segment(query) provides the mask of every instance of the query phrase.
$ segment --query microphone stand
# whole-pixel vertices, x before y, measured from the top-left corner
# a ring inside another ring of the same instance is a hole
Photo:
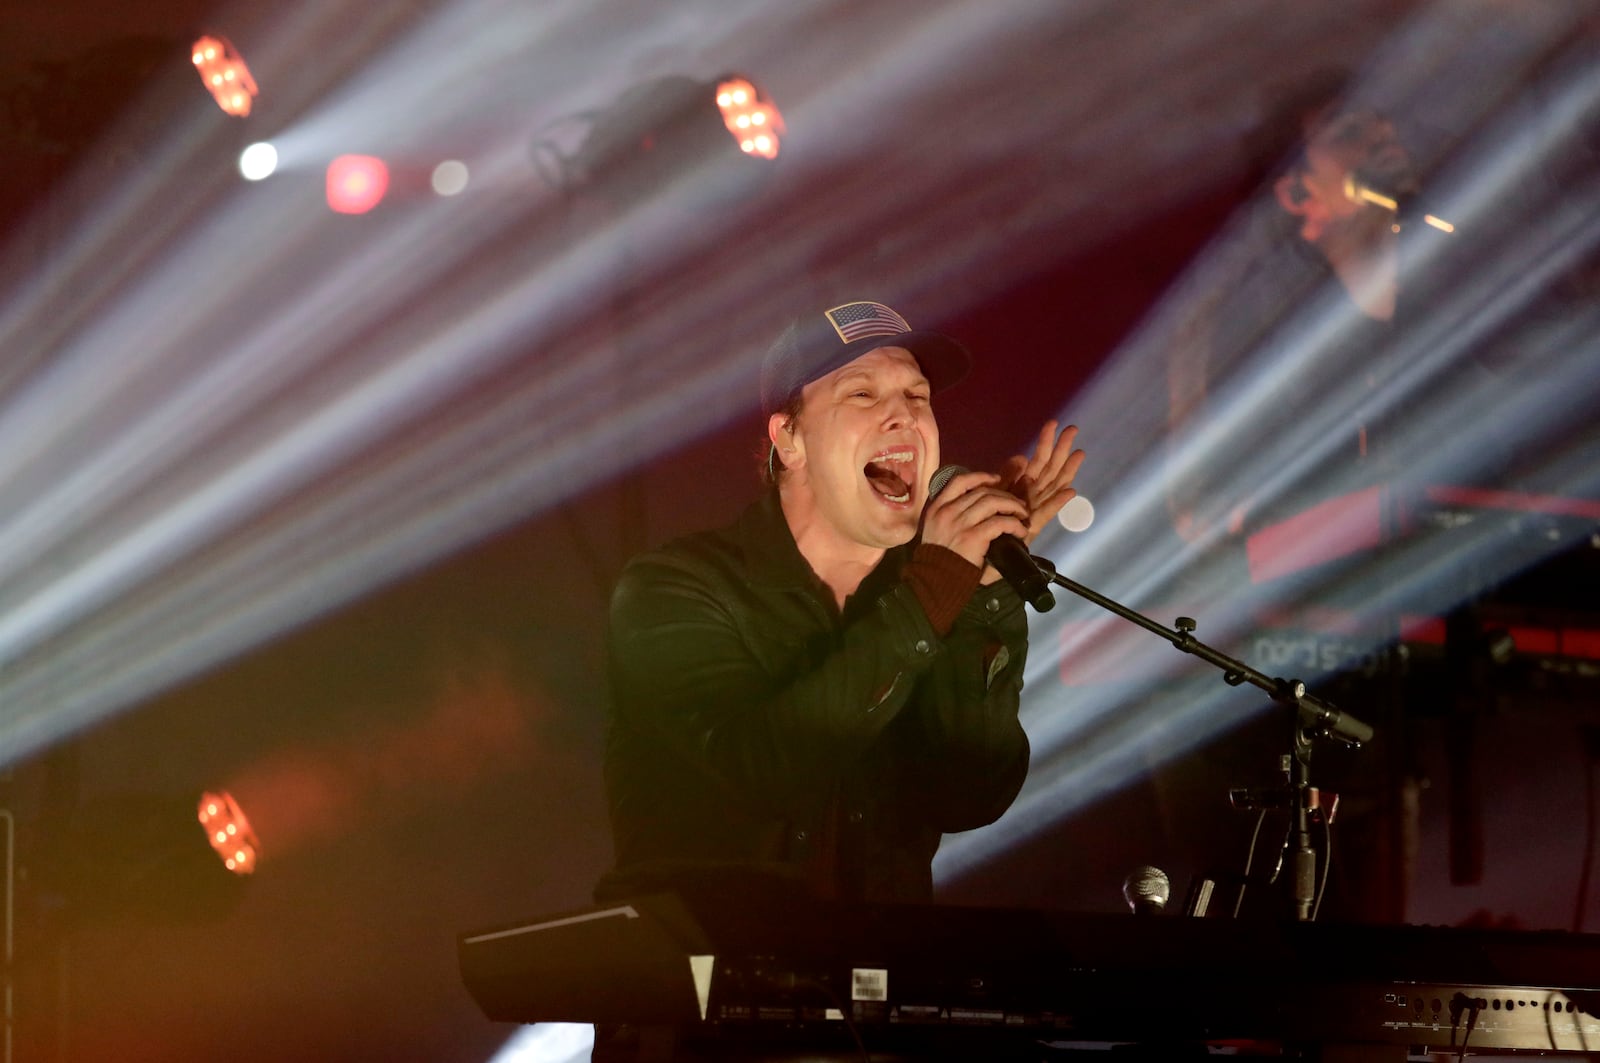
[[[1374,733],[1370,726],[1307,691],[1303,681],[1270,677],[1194,638],[1197,622],[1192,618],[1180,615],[1171,629],[1079,583],[1059,574],[1052,562],[1035,556],[1033,560],[1050,583],[1065,589],[1169,641],[1176,649],[1197,657],[1222,670],[1224,682],[1233,687],[1247,682],[1266,692],[1275,701],[1294,710],[1292,767],[1290,771],[1288,798],[1293,819],[1293,884],[1296,919],[1310,920],[1316,895],[1316,855],[1310,844],[1310,823],[1314,806],[1314,793],[1310,784],[1310,757],[1314,738],[1331,738],[1356,748],[1371,741]]]

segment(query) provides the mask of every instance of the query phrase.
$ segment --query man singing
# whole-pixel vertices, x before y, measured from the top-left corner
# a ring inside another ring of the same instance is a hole
[[[1028,635],[1023,602],[984,560],[990,542],[1006,532],[1030,543],[1068,500],[1083,454],[1071,448],[1076,429],[1044,425],[1034,456],[1010,458],[1000,474],[965,471],[929,498],[929,479],[942,460],[932,397],[965,374],[970,359],[962,345],[937,333],[913,330],[894,310],[876,302],[851,302],[797,320],[767,353],[761,395],[767,419],[769,489],[728,529],[694,534],[632,560],[612,599],[609,651],[613,706],[605,766],[617,862],[596,891],[601,899],[739,878],[782,881],[820,897],[872,901],[927,901],[932,895],[931,861],[943,833],[977,828],[996,820],[1018,794],[1028,767],[1028,741],[1017,717]]]

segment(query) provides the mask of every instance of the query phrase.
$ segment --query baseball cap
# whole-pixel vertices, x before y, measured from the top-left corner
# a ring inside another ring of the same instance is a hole
[[[905,318],[881,302],[854,301],[795,319],[766,352],[761,375],[761,399],[764,416],[780,411],[807,384],[880,347],[903,347],[915,357],[934,394],[962,379],[971,367],[971,355],[963,345],[941,333],[911,329]]]

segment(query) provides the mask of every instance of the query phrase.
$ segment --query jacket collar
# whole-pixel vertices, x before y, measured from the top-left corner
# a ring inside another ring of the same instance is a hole
[[[778,488],[772,487],[746,509],[735,525],[735,533],[742,547],[752,582],[766,586],[782,588],[810,589],[819,585],[819,580],[799,550],[782,510]],[[898,571],[912,547],[908,545],[890,549],[874,571],[874,576],[880,573]]]

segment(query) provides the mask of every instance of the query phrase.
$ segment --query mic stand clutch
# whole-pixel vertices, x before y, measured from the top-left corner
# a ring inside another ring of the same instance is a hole
[[[1247,682],[1263,690],[1275,701],[1295,710],[1294,749],[1288,794],[1294,823],[1293,882],[1296,918],[1310,920],[1316,893],[1315,851],[1311,848],[1309,825],[1314,812],[1309,767],[1312,740],[1319,737],[1332,738],[1357,748],[1373,739],[1372,727],[1308,692],[1301,680],[1270,677],[1194,638],[1196,620],[1179,616],[1171,629],[1060,574],[1048,559],[1032,558],[1051,584],[1057,585],[1169,641],[1180,651],[1194,655],[1222,670],[1224,682],[1234,687]]]

